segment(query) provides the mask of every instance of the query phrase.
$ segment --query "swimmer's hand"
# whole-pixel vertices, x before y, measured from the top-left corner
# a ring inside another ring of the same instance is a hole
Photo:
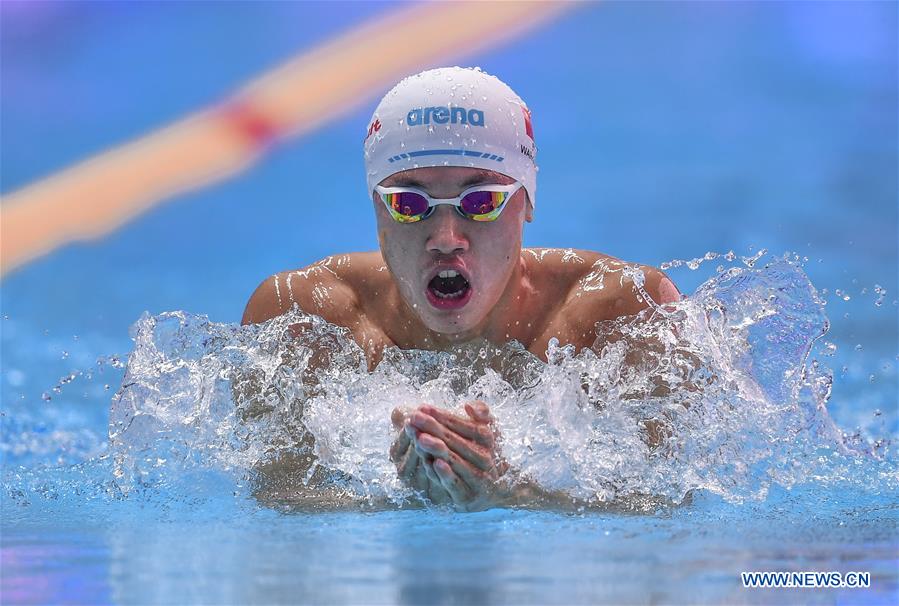
[[[520,506],[571,510],[582,505],[563,492],[547,491],[537,484],[517,474],[500,456],[498,446],[499,434],[486,403],[478,401],[464,405],[468,418],[425,404],[414,409],[394,409],[391,419],[399,434],[390,451],[391,460],[396,464],[400,478],[409,486],[417,490],[436,504],[451,504],[459,511],[477,511],[499,506]]]
[[[464,404],[468,418],[428,405],[419,406],[410,416],[405,431],[424,466],[424,472],[431,484],[440,486],[449,497],[455,508],[462,511],[478,511],[507,504],[512,494],[508,486],[500,480],[509,467],[499,454],[497,449],[498,433],[488,407],[484,402],[477,401]]]
[[[410,423],[410,418],[418,409],[402,408],[395,408],[392,413],[391,418],[394,428],[400,432],[390,448],[390,460],[396,465],[399,478],[408,486],[435,504],[445,504],[452,503],[452,499],[434,474],[433,469],[427,470],[426,461],[433,458],[414,445],[412,438],[415,432]]]

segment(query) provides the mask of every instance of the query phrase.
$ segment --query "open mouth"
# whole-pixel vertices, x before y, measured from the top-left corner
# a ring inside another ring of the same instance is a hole
[[[461,307],[469,300],[472,290],[470,283],[460,272],[450,269],[444,269],[432,278],[427,285],[427,293],[429,302],[436,307],[446,309],[453,309]]]

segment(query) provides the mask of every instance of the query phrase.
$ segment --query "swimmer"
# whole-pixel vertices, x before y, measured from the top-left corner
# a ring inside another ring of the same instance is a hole
[[[596,346],[595,323],[636,314],[651,305],[678,301],[681,294],[659,269],[627,263],[595,251],[522,247],[523,224],[535,218],[537,153],[530,113],[524,102],[504,82],[479,70],[455,67],[429,70],[404,79],[383,97],[374,113],[363,142],[368,191],[377,220],[379,251],[352,253],[330,257],[301,270],[280,273],[265,279],[250,297],[241,323],[259,323],[289,311],[294,306],[348,329],[365,352],[371,370],[377,365],[385,348],[447,350],[468,342],[483,340],[499,345],[514,340],[545,361],[550,338],[579,349]],[[392,420],[398,433],[389,453],[403,481],[437,503],[449,503],[461,511],[517,504],[541,496],[539,487],[508,482],[513,475],[497,450],[497,433],[488,406],[482,402],[464,402],[458,414],[424,404],[413,410],[394,410]],[[565,205],[583,203],[573,198],[554,202],[545,212],[564,212]]]

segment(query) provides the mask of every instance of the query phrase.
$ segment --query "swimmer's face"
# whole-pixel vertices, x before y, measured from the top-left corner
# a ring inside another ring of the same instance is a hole
[[[398,223],[390,215],[377,194],[373,194],[381,252],[405,301],[427,327],[434,331],[447,334],[465,333],[477,329],[500,299],[520,258],[523,221],[532,219],[524,188],[520,188],[507,202],[499,218],[491,222],[479,222],[462,217],[451,205],[436,206],[428,218],[414,223]],[[430,167],[411,169],[391,176],[379,184],[384,187],[414,187],[424,191],[434,198],[454,198],[472,186],[481,184],[506,185],[514,183],[514,179],[492,171],[463,167]]]

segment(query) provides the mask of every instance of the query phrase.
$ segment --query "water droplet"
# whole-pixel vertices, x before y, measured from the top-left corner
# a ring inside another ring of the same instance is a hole
[[[884,300],[887,293],[886,289],[878,284],[874,284],[874,291],[878,296],[874,303],[878,307],[882,306]]]

